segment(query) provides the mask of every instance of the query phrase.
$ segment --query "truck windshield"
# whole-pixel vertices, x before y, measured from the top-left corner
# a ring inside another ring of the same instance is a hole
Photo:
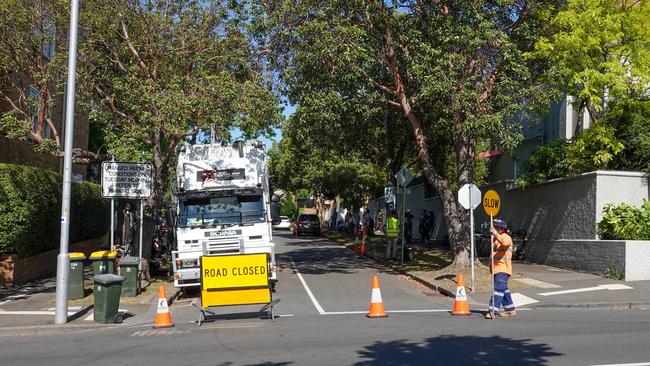
[[[192,198],[180,202],[180,226],[185,227],[228,225],[244,223],[265,222],[263,200],[261,195],[248,195],[246,196],[236,196]]]

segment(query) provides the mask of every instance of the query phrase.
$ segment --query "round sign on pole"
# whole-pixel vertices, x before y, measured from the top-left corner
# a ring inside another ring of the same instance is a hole
[[[496,216],[500,210],[501,206],[500,198],[498,194],[495,190],[488,190],[483,197],[483,206],[485,213],[489,216]]]

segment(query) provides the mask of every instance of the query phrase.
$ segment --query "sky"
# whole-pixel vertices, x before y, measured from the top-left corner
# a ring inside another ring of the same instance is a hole
[[[272,138],[262,138],[258,139],[265,143],[265,149],[268,151],[275,141],[280,141],[282,137],[282,133],[280,128],[274,128],[275,136]],[[284,107],[283,115],[285,116],[285,119],[295,112],[295,106],[291,105],[288,105]],[[235,128],[231,130],[231,135],[234,140],[241,137],[242,133],[240,129]]]

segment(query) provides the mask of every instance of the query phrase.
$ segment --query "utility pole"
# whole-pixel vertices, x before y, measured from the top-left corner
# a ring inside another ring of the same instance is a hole
[[[78,22],[79,0],[71,0],[71,6],[69,36],[69,45],[68,76],[66,93],[65,138],[62,203],[61,218],[60,252],[57,258],[57,274],[55,320],[55,324],[63,324],[67,323],[68,303],[68,280],[69,262],[68,251],[70,216],[71,181],[72,169],[72,157],[75,108],[75,89],[76,71],[77,37]]]

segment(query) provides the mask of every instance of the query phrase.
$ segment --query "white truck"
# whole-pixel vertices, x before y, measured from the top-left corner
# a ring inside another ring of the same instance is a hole
[[[237,141],[230,145],[211,144],[199,145],[186,145],[179,148],[177,154],[176,188],[174,194],[177,215],[175,228],[176,250],[172,250],[172,261],[174,274],[174,286],[179,287],[200,286],[200,259],[202,255],[270,253],[271,263],[270,273],[272,286],[277,280],[277,271],[272,234],[272,222],[279,219],[277,197],[271,197],[266,157],[263,144],[256,141],[247,142]]]

